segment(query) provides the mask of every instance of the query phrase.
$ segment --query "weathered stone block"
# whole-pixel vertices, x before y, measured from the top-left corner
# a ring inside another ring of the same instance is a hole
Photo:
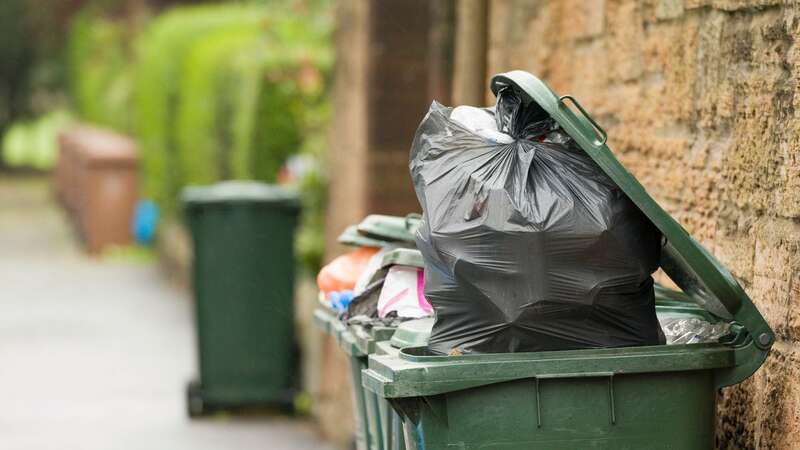
[[[655,15],[657,19],[675,19],[681,17],[684,12],[684,0],[657,0],[655,7]]]
[[[606,21],[608,25],[608,33],[606,38],[608,57],[610,62],[609,67],[612,77],[624,81],[631,81],[642,75],[643,67],[642,63],[641,46],[644,39],[643,23],[639,6],[639,2],[627,0],[607,0]]]
[[[796,289],[794,285],[800,268],[800,224],[784,219],[763,219],[755,227],[756,244],[754,262],[754,274],[752,294],[762,312],[776,333],[779,339],[800,340],[800,335],[796,327],[790,327],[791,307],[795,305],[795,313],[798,313],[796,302]],[[794,325],[799,321],[794,320]]]

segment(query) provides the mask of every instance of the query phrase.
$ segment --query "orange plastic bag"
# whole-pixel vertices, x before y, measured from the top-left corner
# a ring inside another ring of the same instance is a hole
[[[333,260],[321,269],[317,277],[317,284],[324,298],[327,299],[330,292],[338,292],[346,290],[352,290],[361,274],[366,267],[371,257],[377,253],[379,249],[371,247],[362,247],[356,250],[338,257]]]

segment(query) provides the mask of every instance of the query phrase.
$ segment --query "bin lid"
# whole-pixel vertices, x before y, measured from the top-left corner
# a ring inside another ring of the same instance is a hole
[[[357,229],[357,225],[348,226],[338,237],[337,240],[340,244],[357,247],[372,247],[379,248],[388,244],[387,241],[371,238],[358,233]]]
[[[381,264],[382,269],[390,266],[397,265],[407,266],[420,268],[424,268],[424,260],[420,251],[415,249],[398,248],[385,254],[382,259]]]
[[[355,339],[355,343],[360,352],[366,355],[374,353],[376,349],[377,342],[386,341],[390,340],[394,333],[396,328],[392,326],[386,326],[379,324],[367,327],[361,324],[356,324],[348,323],[351,331]]]
[[[491,90],[495,95],[504,88],[514,88],[526,104],[534,102],[546,111],[576,142],[659,229],[666,239],[661,258],[661,266],[665,273],[694,301],[711,313],[723,319],[736,322],[747,330],[759,349],[768,350],[774,341],[774,335],[771,329],[751,300],[730,272],[700,244],[650,196],[634,176],[630,174],[614,156],[606,143],[607,134],[574,98],[568,95],[559,97],[542,81],[528,72],[516,70],[496,75],[491,79]],[[578,113],[573,112],[567,103],[572,103]]]
[[[357,231],[361,234],[365,236],[377,239],[389,241],[415,242],[415,234],[421,222],[421,217],[415,213],[404,217],[375,214],[367,216],[357,227]]]
[[[231,180],[233,181],[225,181],[206,186],[190,186],[183,189],[180,197],[182,202],[187,206],[207,204],[226,203],[259,203],[270,204],[294,208],[299,208],[299,200],[298,193],[293,189],[252,181]]]
[[[424,346],[428,343],[435,318],[429,317],[427,318],[417,319],[404,322],[400,325],[394,333],[391,339],[391,345],[396,348],[417,347]]]
[[[67,149],[73,150],[83,163],[89,166],[96,167],[102,166],[133,167],[138,166],[138,152],[135,142],[128,137],[109,130],[83,125],[77,125],[61,133],[61,141]]]

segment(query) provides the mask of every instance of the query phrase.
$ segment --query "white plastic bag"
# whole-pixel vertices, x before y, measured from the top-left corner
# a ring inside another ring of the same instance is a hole
[[[715,324],[696,318],[672,317],[659,318],[660,323],[668,345],[705,343],[710,342],[716,342],[729,332],[730,326],[728,323],[722,322]]]
[[[514,138],[511,136],[498,130],[496,121],[493,115],[485,109],[463,105],[454,108],[450,115],[451,120],[455,121],[462,125],[470,131],[475,133],[482,137],[492,144],[508,144],[514,142]]]
[[[379,317],[383,318],[395,310],[399,317],[410,318],[420,318],[429,316],[434,311],[424,296],[424,280],[423,269],[414,267],[402,266],[393,266],[389,270],[379,297],[377,308]]]

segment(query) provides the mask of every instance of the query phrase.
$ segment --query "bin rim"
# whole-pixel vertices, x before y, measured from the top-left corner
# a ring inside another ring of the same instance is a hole
[[[557,96],[544,82],[528,72],[516,70],[496,75],[491,79],[490,88],[495,95],[505,88],[514,88],[526,104],[534,102],[544,109],[600,167],[651,221],[662,233],[667,242],[662,249],[661,266],[665,273],[695,302],[716,316],[742,326],[752,335],[754,344],[762,352],[752,357],[764,360],[775,339],[773,331],[734,276],[653,199],[639,182],[615,157],[606,142],[607,134],[571,95]],[[571,102],[580,114],[576,114],[566,103]]]
[[[337,341],[340,347],[345,354],[351,357],[358,357],[358,358],[367,356],[367,354],[359,349],[355,337],[351,331],[346,329],[341,330]]]
[[[415,319],[404,322],[399,326],[391,338],[390,342],[393,347],[400,349],[408,347],[420,347],[426,345],[430,337],[432,327],[435,319],[432,317],[424,317],[426,318]]]
[[[287,207],[293,209],[299,209],[300,205],[299,194],[295,189],[253,181],[237,180],[229,180],[207,185],[193,185],[185,187],[180,194],[181,203],[188,208],[211,204],[252,203],[266,204]]]
[[[706,370],[713,372],[714,382],[717,388],[736,384],[747,378],[761,363],[753,355],[761,352],[750,338],[735,346],[717,343],[590,349],[526,353],[478,354],[455,356],[424,355],[426,347],[412,347],[401,349],[398,355],[373,355],[369,357],[369,367],[364,371],[363,386],[384,398],[398,398],[436,395],[520,379],[584,378],[624,376],[623,375]]]
[[[377,324],[367,327],[362,324],[353,324],[347,323],[354,338],[355,344],[361,353],[368,354],[374,353],[378,342],[390,340],[395,332],[396,327]]]

